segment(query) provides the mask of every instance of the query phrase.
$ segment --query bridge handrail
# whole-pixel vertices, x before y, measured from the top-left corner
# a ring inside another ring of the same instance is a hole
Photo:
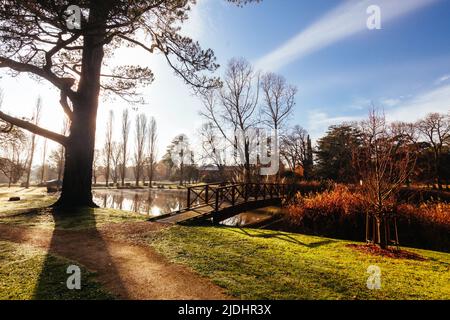
[[[288,192],[288,187],[291,185],[276,183],[253,183],[236,183],[232,184],[216,183],[191,186],[187,188],[187,209],[191,209],[197,200],[203,201],[199,205],[214,205],[214,209],[218,211],[223,202],[230,201],[234,206],[240,198],[246,202],[247,202],[249,197],[255,197],[257,201],[260,195],[264,199],[268,198],[273,199],[274,195],[279,197],[285,196]],[[239,190],[240,186],[244,189]],[[192,194],[195,197],[191,197]]]

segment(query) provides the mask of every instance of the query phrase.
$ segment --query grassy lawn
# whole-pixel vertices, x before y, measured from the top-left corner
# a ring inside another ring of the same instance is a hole
[[[57,198],[52,195],[48,195],[45,188],[35,188],[35,187],[28,189],[16,187],[9,188],[5,187],[0,187],[0,217],[15,215],[27,212],[44,207],[49,206],[55,202]],[[21,197],[21,201],[13,202],[8,201],[10,197]]]
[[[85,208],[74,211],[65,211],[58,215],[56,219],[53,209],[40,209],[25,213],[9,216],[0,217],[0,223],[30,227],[35,227],[52,229],[73,230],[80,230],[90,228],[98,227],[105,224],[112,223],[130,222],[137,221],[145,221],[147,217],[128,212],[111,209],[104,209],[100,208],[96,209],[89,208]]]
[[[77,263],[73,263],[65,259],[51,255],[47,255],[43,250],[36,249],[29,246],[4,241],[0,241],[0,300],[25,300],[34,299],[45,300],[92,299],[113,299],[112,295],[104,291],[95,280],[95,274],[89,272],[85,269],[81,267],[81,290],[69,290],[66,285],[66,280],[69,275],[66,272],[68,266]]]
[[[47,195],[44,188],[32,188],[28,190],[21,188],[0,188],[0,223],[32,227],[55,229],[69,229],[73,230],[91,228],[109,223],[115,223],[146,220],[145,216],[119,210],[99,208],[93,209],[89,208],[65,211],[59,215],[56,222],[53,209],[45,208],[56,202],[56,197],[51,195]],[[16,202],[9,202],[8,199],[13,196],[20,196],[22,201]]]
[[[421,255],[428,260],[422,261],[390,258],[375,256],[360,252],[345,246],[352,242],[309,236],[269,231],[231,228],[196,227],[181,227],[177,226],[147,236],[144,240],[171,260],[188,266],[224,288],[235,297],[243,299],[450,299],[450,254],[414,249],[407,250]],[[367,268],[371,265],[380,266],[382,274],[382,290],[367,290],[366,283],[368,277]]]

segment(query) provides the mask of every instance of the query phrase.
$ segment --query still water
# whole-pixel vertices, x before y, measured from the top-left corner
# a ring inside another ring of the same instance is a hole
[[[133,190],[99,189],[93,190],[94,202],[101,207],[106,208],[118,209],[137,213],[145,215],[149,217],[155,217],[176,211],[186,207],[186,190]],[[261,209],[245,212],[224,221],[220,224],[228,226],[245,226],[261,222],[265,220],[269,220],[272,216],[270,208]]]
[[[93,190],[94,202],[101,207],[130,211],[154,217],[173,212],[181,209],[186,206],[186,192],[182,190],[123,190],[106,189],[102,190]]]

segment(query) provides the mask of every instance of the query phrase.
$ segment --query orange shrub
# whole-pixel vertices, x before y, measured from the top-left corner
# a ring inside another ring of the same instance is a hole
[[[417,220],[423,223],[432,225],[435,224],[448,227],[450,228],[450,204],[442,203],[424,203],[418,206],[409,204],[403,204],[398,207],[398,216],[403,219],[410,221],[413,220]]]
[[[300,223],[304,218],[309,217],[313,218],[321,216],[326,216],[333,215],[337,216],[344,215],[349,215],[358,212],[362,209],[362,202],[358,196],[353,193],[345,186],[341,185],[337,185],[333,190],[324,192],[319,194],[310,195],[305,197],[300,194],[297,194],[295,199],[292,204],[288,207],[289,217],[293,224]]]
[[[342,185],[336,185],[332,190],[317,194],[312,194],[305,196],[298,194],[288,208],[288,220],[291,230],[306,233],[346,239],[364,241],[365,233],[365,202],[361,195]],[[399,238],[401,245],[413,246],[446,251],[450,251],[450,204],[430,202],[418,205],[408,204],[401,204],[396,207]]]

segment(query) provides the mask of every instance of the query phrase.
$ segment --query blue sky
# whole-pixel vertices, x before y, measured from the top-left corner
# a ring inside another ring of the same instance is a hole
[[[328,125],[336,121],[356,119],[365,116],[371,103],[386,109],[387,116],[394,120],[414,120],[429,111],[450,111],[450,82],[447,78],[450,73],[450,0],[430,1],[392,0],[398,6],[392,9],[388,1],[340,1],[318,0],[314,1],[263,1],[260,5],[249,6],[242,10],[227,9],[222,11],[218,2],[210,1],[216,12],[221,12],[219,21],[227,21],[217,28],[219,36],[231,45],[224,45],[220,40],[215,46],[217,55],[224,60],[233,55],[235,50],[248,59],[257,63],[259,67],[271,69],[272,60],[266,59],[269,65],[259,65],[258,61],[280,48],[287,42],[318,25],[317,30],[327,30],[328,25],[340,21],[339,14],[352,13],[342,21],[346,22],[342,28],[352,28],[353,19],[365,23],[368,16],[357,4],[377,4],[381,7],[382,30],[370,30],[363,28],[358,32],[347,31],[348,36],[343,36],[320,47],[318,37],[304,38],[320,48],[294,58],[275,69],[299,88],[295,116],[292,122],[300,124],[309,130],[316,137],[322,135]],[[432,99],[442,98],[448,101],[437,101],[434,107]],[[401,12],[391,17],[390,10],[397,10]],[[297,47],[300,52],[305,45],[300,42]]]
[[[363,118],[372,102],[386,111],[388,119],[413,121],[430,112],[449,112],[450,105],[450,0],[313,0],[264,0],[260,3],[238,8],[221,0],[199,0],[199,4],[193,8],[190,20],[184,28],[184,32],[200,42],[202,46],[214,49],[219,63],[224,66],[231,57],[245,57],[259,69],[274,71],[281,74],[298,87],[297,103],[291,124],[299,124],[306,128],[315,139],[323,135],[329,125]],[[148,102],[138,110],[156,118],[159,126],[159,143],[161,156],[166,146],[177,133],[185,133],[195,141],[196,133],[202,122],[198,115],[201,104],[180,79],[176,78],[160,57],[151,56],[139,49],[119,49],[114,56],[116,63],[134,63],[151,66],[156,76],[156,81],[149,87],[143,90]],[[63,116],[58,103],[58,93],[43,83],[38,83],[23,76],[13,79],[6,76],[0,79],[0,87],[6,92],[4,108],[17,115],[28,115],[37,95],[42,95],[48,116],[43,121],[44,126],[57,130]],[[98,124],[98,146],[101,148],[106,116],[109,109],[116,110],[117,121],[123,108],[128,107],[121,101],[108,101],[101,101]],[[366,25],[367,15],[366,8],[372,4],[380,5],[382,30],[367,30]],[[223,66],[217,73],[223,73]]]

